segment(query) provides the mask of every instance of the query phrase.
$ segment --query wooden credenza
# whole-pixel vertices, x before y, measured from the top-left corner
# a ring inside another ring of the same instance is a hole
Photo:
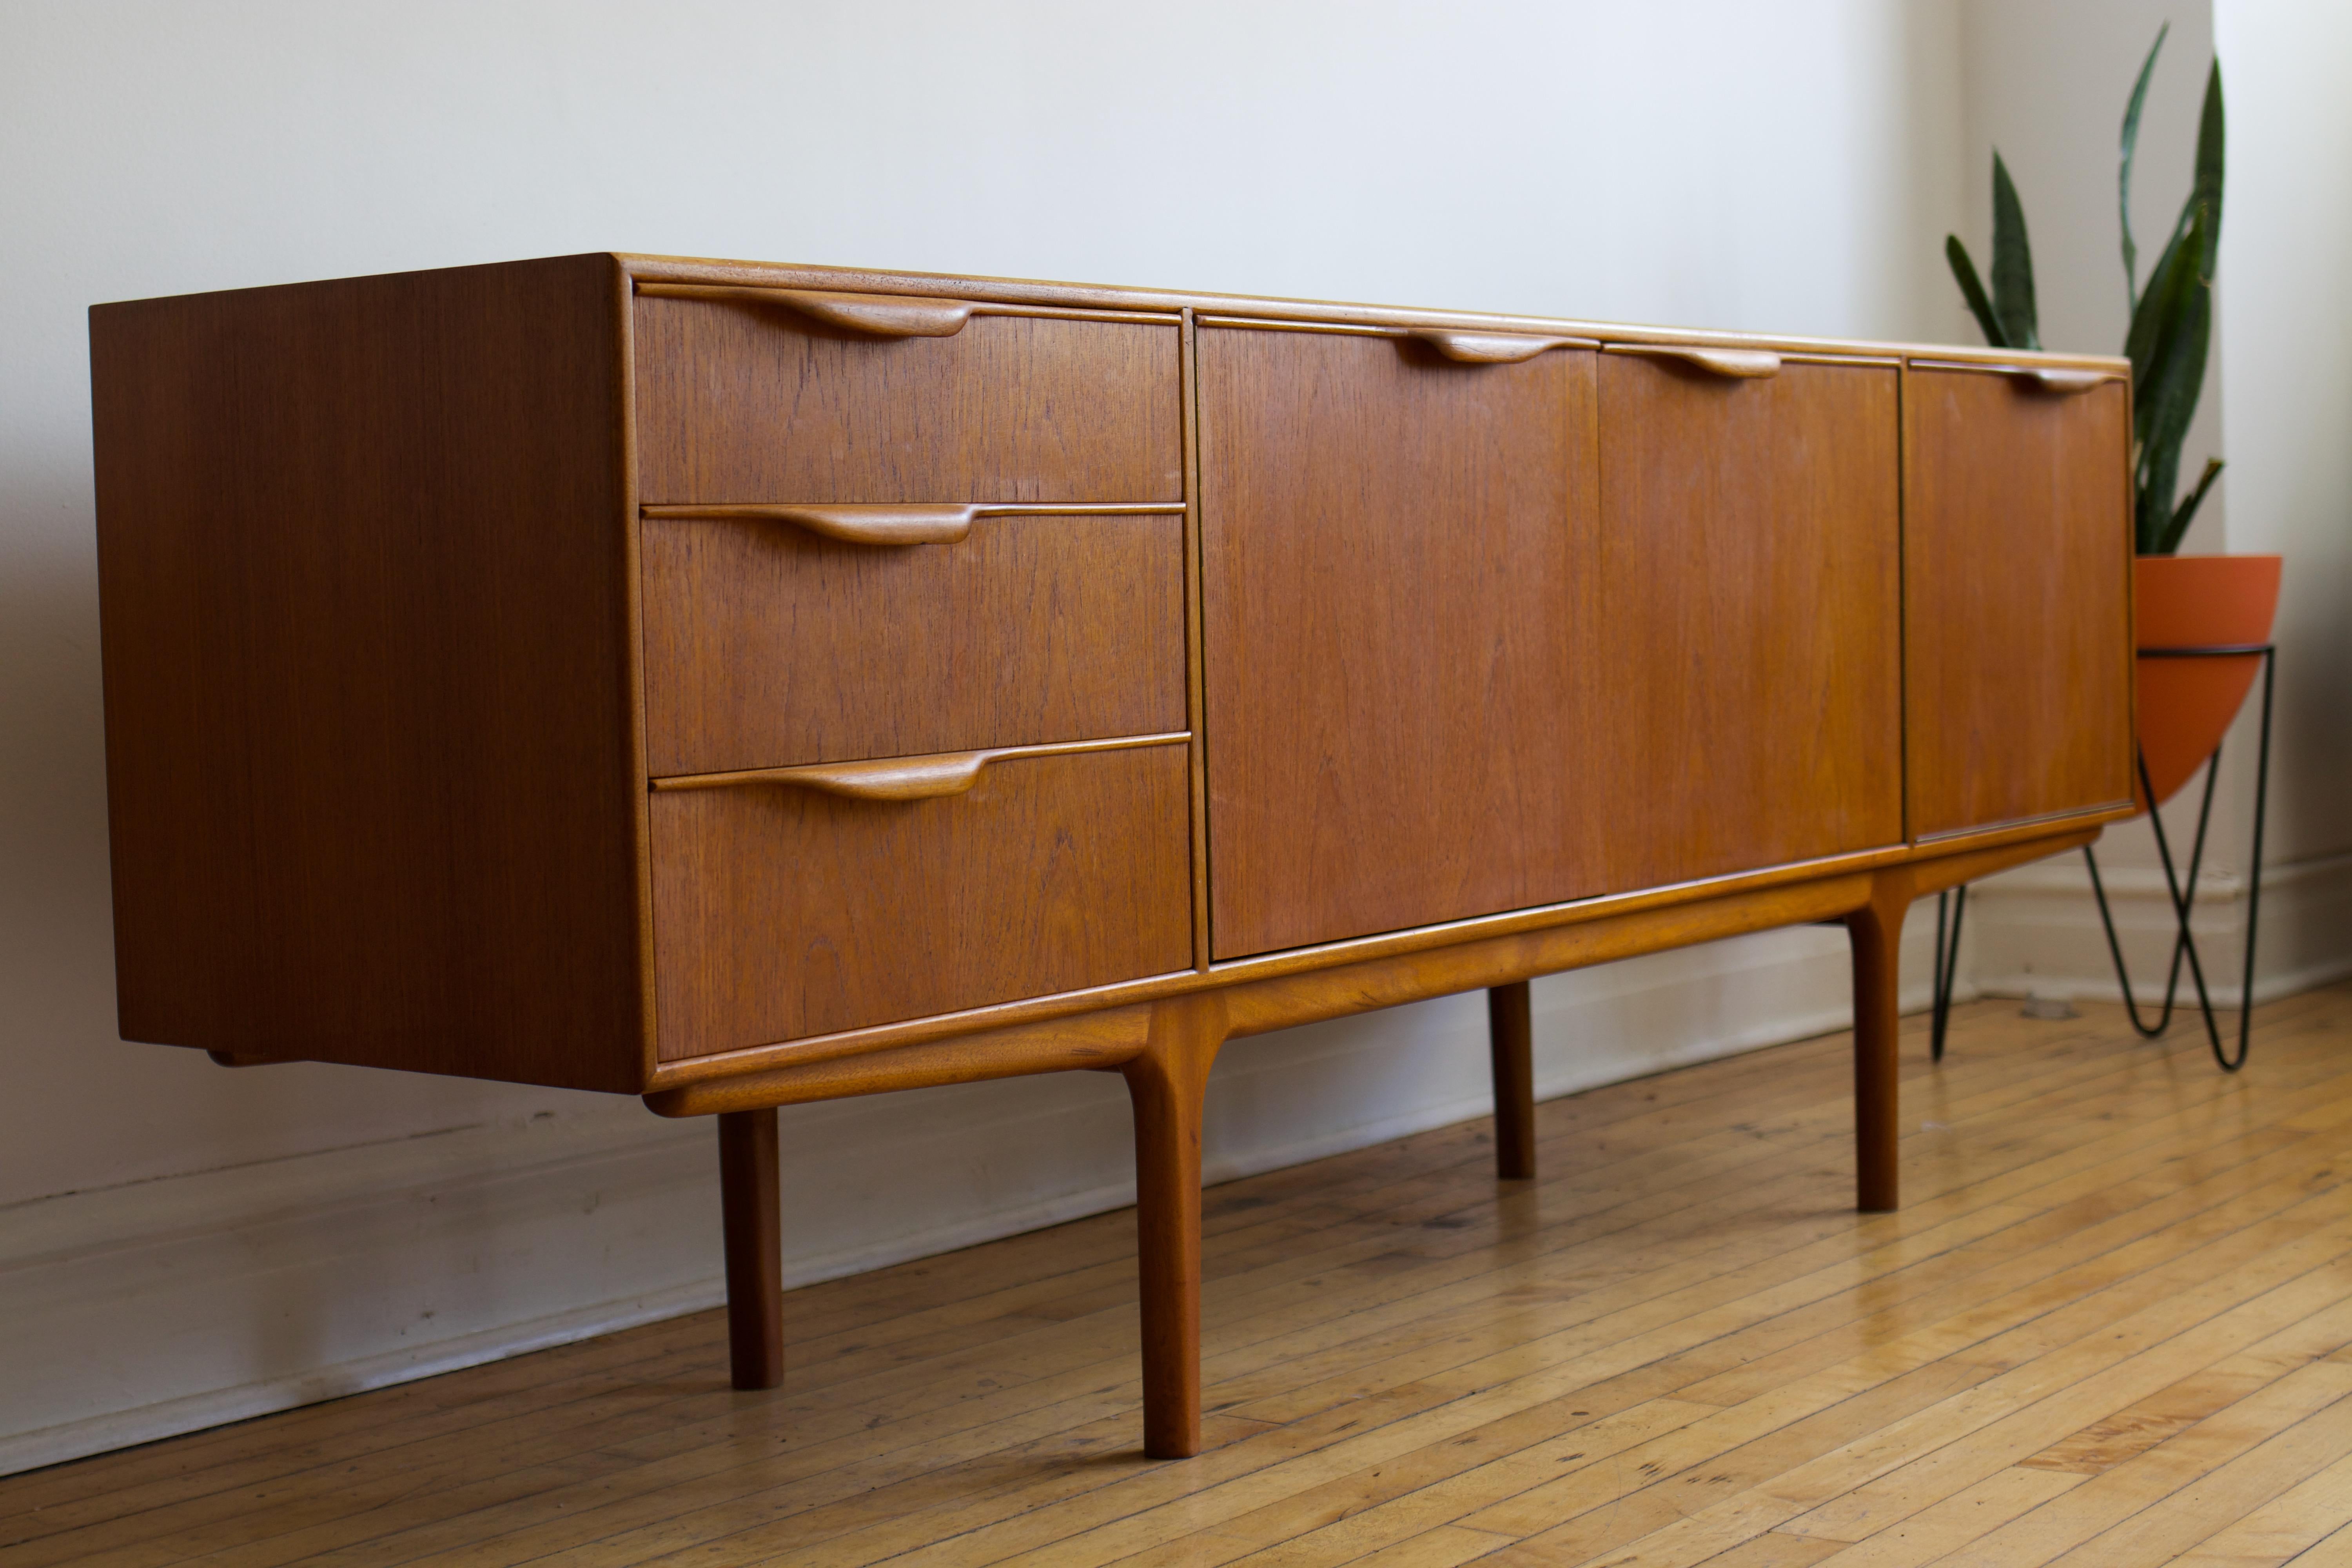
[[[1066,1068],[1122,1071],[1136,1106],[1148,1451],[1198,1447],[1199,1128],[1204,1078],[1225,1039],[1474,987],[1492,989],[1502,1173],[1529,1175],[1528,976],[1797,921],[1843,921],[1853,939],[1860,1205],[1895,1204],[1895,947],[1913,897],[2085,841],[2130,809],[2129,384],[2122,361],[1790,340],[1153,291],[597,255],[100,306],[91,331],[117,957],[122,1034],[245,1062],[310,1059],[638,1094],[664,1115],[720,1114],[735,1373],[744,1387],[779,1381],[775,1105]]]

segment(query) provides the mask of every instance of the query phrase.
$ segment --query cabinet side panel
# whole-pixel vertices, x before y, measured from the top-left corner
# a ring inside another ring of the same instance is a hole
[[[618,1090],[641,1087],[645,1048],[635,849],[643,764],[636,754],[614,260],[595,256],[98,307],[90,320],[119,1004],[126,1037],[247,1053]]]
[[[2128,402],[2120,380],[2072,397],[2051,396],[2011,377],[1962,371],[1913,370],[1907,399],[1911,429],[1906,551],[1907,724],[1911,829],[1915,838],[2109,805],[2131,798],[2129,519],[2127,505]]]

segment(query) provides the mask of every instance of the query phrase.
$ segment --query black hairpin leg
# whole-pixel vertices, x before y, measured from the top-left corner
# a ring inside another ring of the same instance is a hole
[[[2095,858],[2088,845],[2084,852],[2119,983],[2134,1028],[2145,1037],[2157,1038],[2168,1026],[2175,1006],[2180,973],[2185,959],[2215,1060],[2223,1071],[2235,1072],[2244,1066],[2249,1052],[2263,840],[2266,823],[2267,783],[2274,680],[2274,648],[2267,645],[2256,647],[2143,650],[2143,657],[2240,657],[2253,652],[2263,658],[2263,689],[2252,853],[2249,871],[2248,910],[2238,1036],[2234,1055],[2225,1047],[2209,994],[2190,922],[2221,757],[2219,746],[2210,760],[2185,883],[2178,877],[2160,814],[2153,808],[2153,792],[2144,754],[2137,759],[2142,793],[2152,803],[2149,816],[2176,921],[2176,940],[2163,1004],[2152,1026],[2140,1016]]]
[[[1965,884],[1937,895],[1937,902],[1931,1029],[1931,1060],[1940,1061],[1943,1058],[1958,963],[1968,889]],[[1947,900],[1950,902],[1948,946],[1947,941]]]
[[[2221,752],[2218,746],[2209,764],[2190,855],[2185,889],[2176,881],[2167,836],[2159,816],[2151,813],[2151,821],[2176,916],[2176,937],[2164,999],[2153,1023],[2143,1020],[2131,987],[2095,858],[2088,845],[2083,850],[2131,1024],[2144,1038],[2158,1038],[2168,1029],[2176,1007],[2184,959],[2195,974],[2200,998],[2204,997],[2201,972],[2183,910],[2193,906],[2219,775]],[[2137,759],[2143,795],[2153,794],[2144,758]]]

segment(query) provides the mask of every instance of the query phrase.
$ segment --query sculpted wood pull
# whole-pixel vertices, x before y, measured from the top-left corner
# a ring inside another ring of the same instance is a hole
[[[1052,516],[1098,517],[1182,513],[1182,503],[787,503],[648,504],[640,510],[648,519],[785,523],[831,540],[864,545],[892,547],[958,542],[967,538],[976,519],[1001,516]]]
[[[2043,392],[2057,395],[2072,395],[2089,391],[2108,378],[2105,373],[2082,369],[2036,368],[2021,374],[2032,382]]]
[[[1172,744],[1190,741],[1190,731],[1017,746],[876,760],[662,777],[650,781],[657,793],[771,784],[809,789],[845,798],[867,801],[907,801],[939,798],[968,793],[990,763],[1008,759],[1055,756]]]
[[[783,522],[831,540],[873,546],[898,547],[961,541],[984,509],[976,504],[728,504],[724,505],[656,505],[644,508],[646,517],[690,520]]]
[[[2053,395],[2065,396],[2086,393],[2106,381],[2118,378],[2111,372],[2087,368],[1940,360],[1919,358],[1909,361],[1914,369],[1964,371],[1996,374],[2010,378],[2014,384]]]
[[[1780,354],[1770,351],[1685,347],[1676,347],[1662,351],[1695,367],[1718,376],[1744,379],[1761,379],[1778,375],[1782,364]]]
[[[826,324],[871,336],[893,338],[952,336],[960,332],[974,311],[974,301],[923,297],[875,295],[754,287],[641,282],[636,287],[640,295],[782,307]]]
[[[1410,337],[1428,344],[1449,360],[1470,364],[1509,363],[1526,362],[1551,349],[1568,344],[1575,340],[1512,333],[1470,331],[1434,328],[1412,328]]]
[[[806,788],[849,799],[870,801],[907,801],[939,798],[963,794],[971,789],[995,752],[982,751],[876,761],[805,766],[763,773],[760,781]]]

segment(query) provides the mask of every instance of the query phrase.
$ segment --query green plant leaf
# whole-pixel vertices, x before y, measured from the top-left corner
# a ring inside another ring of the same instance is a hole
[[[2186,282],[2199,274],[2197,251],[2202,247],[2202,229],[2195,245],[2187,235],[2198,210],[2193,205],[2183,216],[2182,227],[2170,237],[2153,268],[2127,332],[2124,352],[2134,366],[2135,430],[2143,437],[2154,406],[2147,397],[2158,371],[2185,322]]]
[[[2176,506],[2180,449],[2198,405],[2210,353],[2212,309],[2211,287],[2218,261],[2225,136],[2223,100],[2217,65],[2210,76],[2200,119],[2195,180],[2174,230],[2135,309],[2125,349],[2134,366],[2135,501],[2137,546],[2143,553],[2168,553],[2176,547],[2219,469],[2210,464],[2193,496]]]
[[[1990,346],[1997,348],[2010,347],[2003,335],[2000,325],[1964,244],[1956,235],[1948,235],[1946,248],[1948,262],[1968,305]]]
[[[2127,309],[2137,310],[2137,250],[2131,229],[2130,205],[2130,184],[2140,119],[2153,68],[2168,32],[2168,20],[2161,26],[2137,79],[2122,124],[2120,138],[2120,162],[2118,188],[2122,258],[2126,278]]]
[[[2193,209],[2188,230],[2174,240],[2153,275],[2134,325],[2133,344],[2143,352],[2135,356],[2136,533],[2140,552],[2158,554],[2173,517],[2180,447],[2201,393],[2210,337],[2212,278],[2198,263],[2210,253],[2210,219],[2205,208]]]
[[[2032,350],[2040,349],[2032,257],[2021,203],[2003,162],[1996,150],[1993,163],[1993,207],[1992,305],[2001,325],[2004,347]]]
[[[2209,247],[2217,252],[2221,228],[2224,179],[2225,122],[2221,80],[2217,60],[2210,73],[2200,115],[2194,182],[2189,204],[2204,205],[2208,212],[2210,224]],[[2210,256],[2204,269],[2210,278],[2215,269]]]
[[[2209,458],[2199,481],[2190,493],[2176,509],[2154,552],[2166,555],[2176,553],[2193,518],[2211,487],[2226,466],[2221,458]]]
[[[2202,268],[2209,279],[2216,268],[2222,203],[2225,130],[2221,84],[2217,62],[2210,75],[2200,116],[2195,171],[2191,188],[2176,222],[2171,243],[2178,243],[2189,231],[2192,217],[2201,206],[2210,216]]]
[[[2147,403],[2148,410],[2144,437],[2138,441],[2136,479],[2136,532],[2143,553],[2161,553],[2160,544],[2174,511],[2181,446],[2199,399],[2210,323],[2210,296],[2201,291],[2186,311],[2188,319],[2173,341],[2174,347],[2156,368]]]

